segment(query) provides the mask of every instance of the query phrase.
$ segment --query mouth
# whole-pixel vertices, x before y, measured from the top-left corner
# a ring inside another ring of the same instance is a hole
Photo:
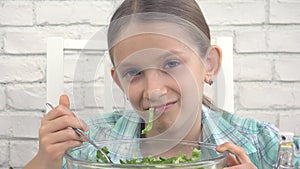
[[[155,110],[155,112],[160,113],[164,112],[168,109],[172,107],[173,105],[177,103],[177,101],[171,101],[173,102],[169,102],[163,105],[156,105],[152,106]],[[149,111],[149,108],[148,109]]]

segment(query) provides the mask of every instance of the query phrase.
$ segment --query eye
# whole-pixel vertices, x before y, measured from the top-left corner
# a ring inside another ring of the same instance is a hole
[[[173,68],[178,66],[179,64],[180,66],[180,61],[176,60],[169,60],[171,61],[167,61],[164,66],[165,69]]]
[[[135,70],[128,70],[130,71],[126,71],[123,75],[124,78],[131,78],[137,76],[141,74],[141,71]]]

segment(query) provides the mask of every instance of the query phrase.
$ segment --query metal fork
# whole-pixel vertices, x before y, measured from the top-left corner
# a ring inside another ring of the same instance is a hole
[[[69,127],[75,131],[77,135],[85,140],[93,146],[98,150],[100,151],[100,152],[110,164],[111,163],[113,162],[111,160],[107,155],[101,148],[97,146],[93,140],[86,134],[81,130],[77,128]],[[54,108],[50,103],[46,103],[46,107],[47,106],[52,109],[54,109]]]

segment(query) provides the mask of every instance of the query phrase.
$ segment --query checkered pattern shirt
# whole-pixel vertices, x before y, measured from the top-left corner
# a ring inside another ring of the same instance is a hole
[[[250,159],[257,167],[259,169],[271,169],[276,162],[278,147],[278,129],[269,123],[263,122],[262,123],[252,119],[242,118],[227,112],[215,112],[204,106],[202,108],[202,129],[201,140],[202,142],[211,143],[219,145],[226,142],[231,142],[243,148]],[[114,113],[100,115],[87,121],[87,123],[90,127],[89,136],[97,141],[106,140],[129,139],[141,137],[141,121],[139,117],[136,113],[125,112],[125,113],[116,112]],[[91,160],[97,157],[95,154],[88,151],[82,152],[77,156],[81,155]],[[299,154],[296,153],[294,162],[295,168],[299,168],[300,160]],[[122,147],[109,147],[109,150],[117,152],[122,151]],[[66,163],[64,159],[62,168],[66,169]],[[299,139],[297,145],[299,146],[300,141]],[[298,146],[293,147],[299,148]]]

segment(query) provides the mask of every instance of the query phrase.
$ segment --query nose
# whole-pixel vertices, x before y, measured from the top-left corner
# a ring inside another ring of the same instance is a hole
[[[145,73],[145,86],[143,94],[143,97],[147,100],[151,102],[160,101],[163,99],[167,92],[166,82],[167,78],[166,77],[162,71],[158,70],[150,69],[152,70],[146,70]]]

